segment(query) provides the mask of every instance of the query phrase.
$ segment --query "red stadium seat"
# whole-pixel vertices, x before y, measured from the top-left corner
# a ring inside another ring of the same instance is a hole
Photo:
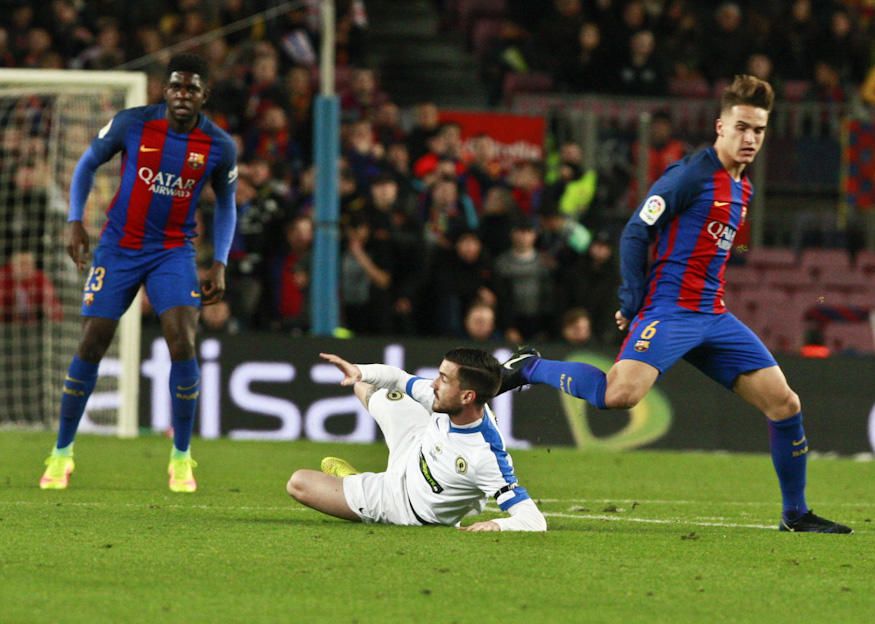
[[[875,353],[875,341],[873,341],[873,333],[870,324],[865,322],[856,323],[829,323],[824,328],[824,343],[835,353],[850,351],[858,353]]]
[[[804,250],[801,257],[801,264],[803,268],[811,274],[813,278],[821,282],[825,282],[829,280],[830,276],[843,272],[849,272],[851,269],[850,256],[847,251],[840,249],[821,249],[813,248]]]
[[[792,249],[786,248],[754,247],[747,252],[746,257],[746,261],[747,265],[761,268],[791,268],[798,266],[798,261],[795,253]]]

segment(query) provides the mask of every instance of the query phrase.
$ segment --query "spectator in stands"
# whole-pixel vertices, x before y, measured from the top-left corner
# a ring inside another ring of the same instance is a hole
[[[616,86],[617,91],[625,95],[646,96],[657,96],[664,95],[667,91],[666,75],[659,58],[656,54],[656,42],[652,31],[643,30],[632,35],[629,41],[628,56],[619,69]]]
[[[520,211],[510,190],[503,186],[494,186],[487,194],[483,213],[480,217],[479,232],[481,240],[485,248],[492,258],[496,258],[510,248],[510,234],[512,226],[518,219]]]
[[[373,128],[377,142],[384,147],[394,143],[404,142],[406,136],[401,124],[401,112],[399,106],[393,102],[386,101],[379,105],[374,116],[373,123]]]
[[[359,119],[348,126],[345,156],[355,177],[359,192],[363,195],[367,194],[371,182],[381,171],[381,160],[384,154],[384,149],[381,143],[375,141],[372,123],[367,119]]]
[[[302,67],[293,67],[287,73],[285,79],[285,88],[288,98],[286,105],[295,134],[301,149],[304,162],[308,162],[312,159],[313,105],[314,94],[309,71]]]
[[[318,59],[317,51],[318,33],[311,28],[308,19],[306,6],[300,6],[291,9],[286,15],[282,24],[277,28],[276,45],[283,55],[284,64],[305,68],[315,67]]]
[[[5,68],[15,67],[17,63],[9,45],[9,35],[8,30],[4,27],[0,27],[0,67],[7,67]]]
[[[109,70],[125,62],[125,55],[121,45],[122,38],[117,21],[111,18],[102,18],[98,23],[97,33],[95,39],[95,44],[89,47],[76,57],[71,64],[72,68],[83,69]]]
[[[584,308],[579,307],[570,309],[564,312],[561,321],[561,336],[566,344],[576,347],[582,347],[589,346],[592,341],[592,327],[589,312]]]
[[[820,29],[813,15],[811,0],[794,0],[790,6],[788,13],[775,22],[772,39],[776,42],[777,55],[776,60],[776,65],[781,68],[781,77],[787,80],[811,80],[816,42],[820,35]]]
[[[248,90],[244,116],[248,124],[256,121],[272,106],[285,106],[289,99],[279,78],[278,69],[278,62],[276,52],[268,43],[256,51],[256,56],[252,65],[251,81]]]
[[[864,79],[870,56],[869,42],[855,26],[848,11],[843,8],[836,8],[830,15],[828,30],[816,41],[816,57],[824,60],[837,71],[841,82],[851,84],[858,84]]]
[[[532,216],[538,212],[544,189],[544,161],[526,160],[513,165],[507,177],[507,181],[511,188],[513,197],[519,210],[525,215]]]
[[[391,292],[393,333],[409,334],[415,333],[414,304],[424,269],[423,250],[423,231],[421,223],[399,201],[399,186],[395,178],[389,173],[381,173],[370,184],[370,200],[367,207],[368,219],[372,226],[372,235],[375,240],[390,245],[394,264]]]
[[[747,58],[754,44],[753,38],[743,23],[743,16],[740,6],[733,2],[724,2],[717,9],[714,16],[714,23],[707,40],[720,43],[706,47],[705,64],[705,71],[708,78],[713,82],[731,79],[734,75],[742,72]]]
[[[275,298],[273,317],[281,329],[288,329],[302,331],[309,327],[309,303],[308,299],[312,259],[313,229],[313,220],[307,216],[298,216],[284,225],[285,244],[283,252],[273,259],[272,272],[272,291]]]
[[[425,215],[425,242],[429,251],[440,249],[448,250],[452,248],[452,242],[460,231],[477,229],[478,221],[472,205],[466,205],[460,200],[458,186],[455,178],[441,177],[433,185],[428,195],[428,202]]]
[[[470,306],[465,315],[464,322],[464,337],[475,342],[486,342],[499,340],[500,336],[497,330],[496,320],[494,307],[481,302],[477,302]]]
[[[557,301],[560,311],[564,312],[574,308],[585,308],[590,314],[593,333],[596,340],[602,344],[616,344],[621,335],[615,328],[614,314],[617,306],[617,289],[620,283],[619,271],[614,258],[614,246],[608,233],[600,232],[593,239],[586,253],[579,256],[575,262],[562,268],[558,276]]]
[[[559,88],[581,93],[597,93],[607,91],[613,86],[609,77],[613,72],[611,68],[613,60],[608,51],[608,47],[602,40],[601,30],[598,24],[588,20],[581,25],[577,42],[578,46],[575,54],[561,61],[556,77],[556,83]]]
[[[433,102],[420,102],[414,106],[414,117],[413,126],[407,137],[407,143],[410,163],[414,163],[429,151],[428,142],[440,127],[438,108]]]
[[[480,74],[487,90],[487,99],[490,106],[495,106],[501,101],[503,94],[503,86],[507,73],[525,73],[531,70],[538,62],[539,52],[528,28],[532,28],[532,24],[521,24],[513,20],[508,19],[502,21],[498,36],[488,43],[482,52]]]
[[[42,320],[61,321],[63,314],[61,304],[50,278],[37,264],[35,255],[31,252],[19,250],[12,253],[7,263],[0,267],[0,320],[5,323],[34,324]]]
[[[54,48],[65,60],[78,56],[93,40],[92,34],[81,21],[77,10],[72,0],[53,0],[52,5],[52,19],[49,25]]]
[[[698,14],[684,0],[675,0],[669,4],[662,15],[656,31],[657,37],[661,42],[661,56],[664,60],[664,66],[670,75],[683,83],[694,86],[688,90],[701,89],[699,95],[705,96],[708,86],[703,77],[703,34]]]
[[[535,37],[536,45],[540,53],[539,64],[552,75],[558,75],[561,63],[566,59],[574,57],[577,51],[580,30],[585,20],[585,16],[581,0],[553,0],[553,12],[545,17],[538,26],[538,31]]]
[[[387,94],[378,88],[377,79],[374,69],[361,67],[354,69],[349,86],[341,96],[340,102],[343,118],[349,120],[372,120],[379,106],[390,99]]]
[[[277,105],[270,105],[256,121],[252,129],[245,138],[244,156],[246,159],[259,158],[275,163],[283,170],[290,169],[299,169],[303,161],[302,150],[295,137],[284,109]]]
[[[564,215],[578,221],[586,218],[596,196],[598,180],[598,175],[595,169],[591,168],[584,170],[584,162],[582,149],[576,143],[566,142],[560,148],[560,160],[556,180],[547,186],[544,192],[543,204],[550,204],[558,206],[558,210]]]
[[[514,224],[511,234],[511,249],[497,258],[495,264],[499,319],[507,341],[519,343],[543,337],[546,328],[550,327],[553,295],[551,273],[536,248],[537,231],[531,219],[521,218]]]
[[[684,157],[687,151],[687,147],[683,142],[676,138],[670,114],[666,111],[661,110],[654,113],[651,118],[649,136],[647,174],[647,188],[660,177],[669,165]],[[637,180],[633,177],[630,183],[629,202],[630,206],[636,207],[640,200]],[[637,169],[640,147],[636,140],[631,149],[633,170]]]
[[[492,306],[496,305],[493,262],[485,251],[477,233],[470,230],[464,230],[458,234],[451,249],[437,253],[433,257],[425,285],[431,292],[426,294],[428,303],[433,311],[433,329],[435,333],[445,336],[463,336],[463,322],[465,313],[476,301]]]
[[[386,151],[385,160],[382,164],[383,171],[392,176],[398,185],[399,203],[407,212],[414,212],[417,197],[422,188],[411,172],[409,151],[405,142],[396,142],[388,145]]]
[[[464,177],[464,190],[473,203],[478,213],[482,213],[486,196],[490,189],[503,182],[503,174],[500,163],[497,158],[498,152],[495,140],[485,133],[481,133],[470,140],[472,160],[468,163]]]
[[[391,331],[392,323],[391,293],[393,260],[391,254],[391,246],[387,242],[375,240],[371,235],[371,226],[363,212],[350,215],[345,233],[346,248],[341,257],[341,270],[340,274],[342,306],[345,327],[358,334],[387,334]]]
[[[48,31],[43,28],[36,27],[30,29],[27,34],[27,45],[23,55],[21,57],[19,63],[21,67],[34,68],[40,68],[44,66],[46,59],[52,52],[52,41]]]
[[[11,43],[11,47],[14,53],[17,57],[17,66],[23,66],[22,59],[28,46],[30,31],[35,26],[34,17],[34,5],[28,2],[23,2],[15,5],[11,12],[7,25]]]
[[[838,68],[826,60],[819,60],[815,63],[814,72],[814,81],[810,93],[811,99],[824,103],[841,103],[846,101],[847,97],[847,93]]]

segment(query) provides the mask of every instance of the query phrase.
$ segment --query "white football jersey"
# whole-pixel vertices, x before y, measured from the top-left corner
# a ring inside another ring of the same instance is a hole
[[[507,451],[493,414],[487,405],[483,419],[465,426],[455,426],[447,414],[431,413],[431,419],[418,441],[408,451],[404,467],[404,488],[412,511],[420,523],[454,525],[470,512],[479,513],[485,506],[488,498],[493,498],[504,512],[522,501],[530,499],[526,489],[518,485],[511,458]],[[412,376],[402,370],[380,365],[359,366],[363,372],[363,381],[385,388],[401,390],[422,405],[428,412],[432,412],[434,393],[430,380]]]

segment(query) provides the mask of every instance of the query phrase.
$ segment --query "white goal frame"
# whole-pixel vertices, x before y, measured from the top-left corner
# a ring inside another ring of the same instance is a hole
[[[120,87],[125,90],[125,108],[147,104],[147,78],[144,72],[66,70],[16,69],[0,69],[0,85],[9,84],[25,89],[32,86],[93,88],[97,85]],[[120,399],[117,424],[117,436],[127,438],[137,436],[139,427],[138,418],[142,288],[119,322],[119,356],[121,368],[118,383]]]

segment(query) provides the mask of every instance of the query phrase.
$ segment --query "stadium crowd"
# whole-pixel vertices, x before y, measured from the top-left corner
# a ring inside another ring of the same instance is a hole
[[[579,145],[557,145],[555,159],[499,165],[493,140],[479,135],[463,154],[459,125],[440,122],[436,104],[422,101],[408,117],[381,87],[375,69],[356,63],[367,56],[367,13],[363,0],[338,1],[337,61],[341,68],[342,152],[339,180],[342,239],[340,293],[342,324],[356,334],[436,335],[516,341],[562,338],[574,343],[615,343],[619,338],[612,321],[619,277],[614,253],[616,233],[600,217],[595,177],[586,169]],[[864,81],[871,52],[853,1],[839,4],[798,0],[789,4],[777,2],[742,3],[555,0],[551,2],[505,1],[498,35],[484,40],[483,73],[494,94],[507,72],[546,71],[558,90],[666,96],[682,84],[715,83],[743,70],[777,82],[807,81],[813,98],[842,98]],[[212,94],[205,108],[210,116],[234,137],[239,150],[238,224],[228,269],[228,301],[204,309],[202,322],[212,331],[236,331],[243,328],[304,332],[309,325],[308,292],[313,234],[312,104],[318,89],[318,6],[310,1],[280,17],[214,38],[193,50],[210,61]],[[162,70],[170,55],[161,51],[277,3],[240,0],[170,0],[151,2],[53,0],[41,11],[34,3],[6,0],[0,32],[0,65],[10,67],[108,69],[148,56],[149,102],[162,101]],[[671,136],[670,127],[654,145],[654,158],[676,158],[685,148]],[[460,1],[436,1],[447,28],[460,28]],[[207,264],[211,236],[200,227],[199,252]],[[205,192],[201,211],[210,214],[212,198]]]

